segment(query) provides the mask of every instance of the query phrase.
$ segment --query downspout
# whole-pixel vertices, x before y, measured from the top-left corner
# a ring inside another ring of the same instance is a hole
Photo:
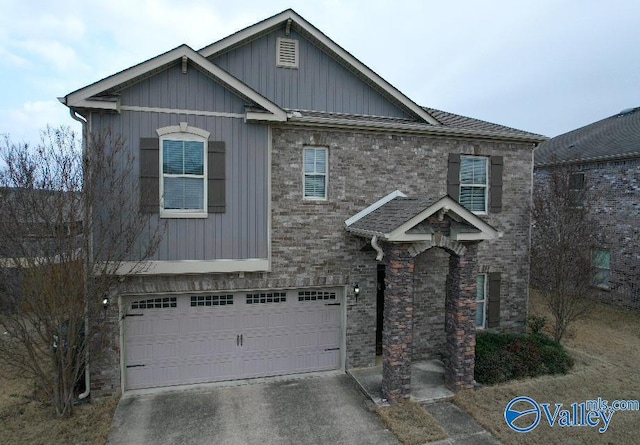
[[[84,341],[88,342],[89,325],[89,311],[87,277],[88,264],[87,255],[87,249],[83,249],[84,253],[84,262],[83,267],[85,303],[84,312]],[[85,391],[78,395],[78,399],[82,400],[88,397],[90,393],[90,373],[89,369],[90,349],[88,344],[85,344],[85,365],[84,369],[85,379]],[[70,114],[73,119],[81,123],[82,127],[82,135],[83,165],[86,154],[87,140],[87,120],[75,112],[74,108],[70,108]],[[89,210],[86,205],[83,205],[83,210],[84,214],[83,219],[87,216]],[[82,224],[86,224],[85,220]]]
[[[384,252],[383,251],[377,243],[377,237],[378,236],[374,235],[371,240],[371,245],[377,253],[376,260],[381,262],[384,256]]]

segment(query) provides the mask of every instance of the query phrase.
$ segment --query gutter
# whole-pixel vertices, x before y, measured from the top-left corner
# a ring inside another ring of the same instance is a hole
[[[87,277],[86,271],[88,270],[88,262],[85,252],[84,271],[84,292],[85,296],[84,319],[84,338],[87,343],[85,346],[85,365],[84,369],[85,379],[85,391],[78,395],[78,399],[82,400],[88,397],[90,393],[90,349],[88,344],[89,322],[89,311]],[[77,113],[73,108],[69,108],[71,117],[82,124],[82,137],[83,159],[86,153],[87,129],[87,120]],[[85,204],[84,216],[86,219],[88,210]]]

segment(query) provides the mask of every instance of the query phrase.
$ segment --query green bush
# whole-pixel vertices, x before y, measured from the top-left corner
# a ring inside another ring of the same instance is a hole
[[[533,377],[544,374],[566,373],[573,365],[573,361],[561,345],[538,331],[536,334],[524,335],[485,332],[476,334],[476,346],[475,379],[478,383],[487,384],[494,384],[518,378]]]

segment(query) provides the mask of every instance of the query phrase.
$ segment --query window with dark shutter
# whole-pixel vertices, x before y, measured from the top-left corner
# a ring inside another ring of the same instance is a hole
[[[448,195],[457,201],[459,200],[460,190],[460,154],[454,153],[450,153],[448,160],[447,190]]]
[[[497,327],[500,323],[500,299],[501,277],[501,272],[493,272],[488,274],[488,292],[487,315],[487,322],[486,326],[489,328]]]
[[[490,161],[491,165],[490,169],[489,204],[489,209],[491,213],[500,213],[502,209],[503,170],[503,156],[491,156]]]
[[[176,160],[167,155],[167,160],[176,162],[162,162],[172,168],[167,169],[167,175],[162,174],[160,163],[160,138],[140,138],[140,208],[142,213],[159,213],[162,207],[162,202],[160,194],[160,182],[166,176],[176,176],[172,169],[174,165],[190,166],[196,162],[188,156],[181,156],[182,162],[175,156]],[[208,213],[224,213],[226,209],[225,168],[225,141],[207,141],[206,178],[206,206],[204,210]],[[198,198],[196,193],[186,193],[191,190],[182,186],[181,193],[176,194],[176,187],[172,188],[172,184],[165,184],[165,194],[167,185],[171,186],[167,192],[172,193],[168,202],[165,195],[165,207],[169,202],[169,207],[162,210],[165,214],[172,211],[172,207],[180,207],[176,204],[179,200],[183,208],[190,207],[183,203],[189,204],[192,197]],[[182,212],[180,217],[189,217],[189,212]],[[193,178],[184,179],[180,178],[183,182]],[[175,182],[174,177],[168,178]],[[163,141],[170,140],[162,138]]]

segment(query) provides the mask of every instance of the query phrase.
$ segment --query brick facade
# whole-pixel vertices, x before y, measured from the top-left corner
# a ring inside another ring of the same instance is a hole
[[[480,243],[477,255],[477,272],[502,272],[500,331],[521,332],[525,329],[528,297],[531,174],[532,166],[532,144],[423,136],[383,132],[293,128],[283,126],[272,129],[271,180],[271,272],[259,273],[176,276],[141,276],[128,279],[122,286],[121,292],[153,293],[252,289],[344,286],[346,293],[346,368],[372,366],[375,361],[376,297],[377,283],[375,254],[365,240],[345,232],[344,221],[380,198],[397,189],[409,195],[445,196],[447,189],[447,157],[449,152],[504,157],[503,211],[481,217],[505,235],[496,240]],[[416,271],[413,277],[416,333],[412,348],[416,358],[443,354],[446,341],[444,334],[444,285],[448,268],[448,253],[440,249],[429,249],[415,259]],[[328,197],[327,201],[303,201],[302,196],[302,150],[307,145],[327,147],[329,152]],[[120,387],[119,346],[113,345],[111,352],[113,357],[104,362],[109,368],[99,370],[100,384],[92,385],[98,390]],[[356,282],[361,290],[357,302],[349,290]]]
[[[610,290],[596,291],[596,297],[603,302],[629,308],[640,309],[640,232],[637,227],[640,216],[640,158],[625,160],[577,164],[571,167],[577,172],[584,172],[587,205],[594,217],[594,221],[597,226],[598,236],[602,239],[601,245],[592,247],[609,249],[611,253],[611,267]],[[538,183],[545,181],[549,171],[549,167],[535,169],[534,180]]]

